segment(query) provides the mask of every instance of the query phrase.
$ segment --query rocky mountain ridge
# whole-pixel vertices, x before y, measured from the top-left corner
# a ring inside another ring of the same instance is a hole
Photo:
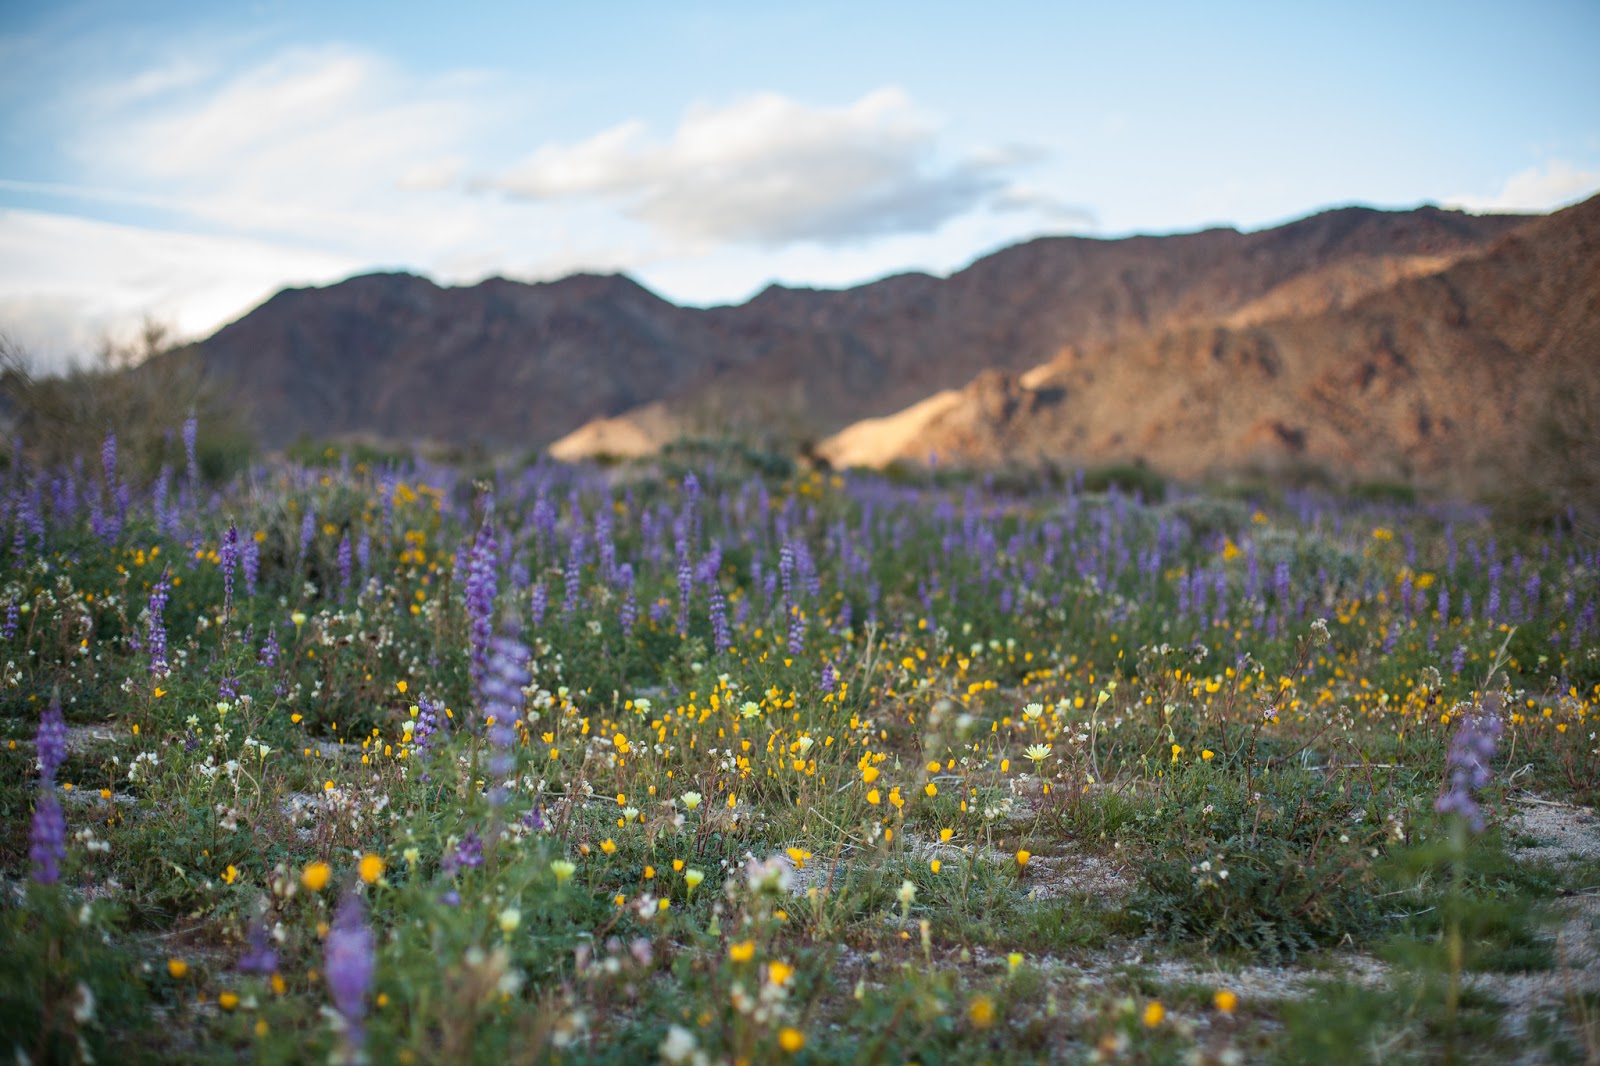
[[[1269,314],[1275,303],[1338,308],[1391,281],[1478,254],[1527,220],[1518,216],[1476,216],[1430,208],[1397,212],[1345,207],[1251,234],[1224,228],[1164,237],[1042,238],[996,252],[945,279],[911,273],[836,292],[772,287],[742,305],[699,309],[674,306],[626,277],[583,275],[535,285],[494,278],[474,286],[443,287],[409,274],[366,275],[323,288],[286,290],[197,346],[206,366],[245,401],[263,442],[282,445],[301,435],[443,441],[507,450],[545,447],[592,421],[659,403],[655,434],[686,426],[755,428],[792,441],[823,436],[865,417],[885,415],[946,389],[962,388],[984,369],[1019,374],[1066,351],[1121,343],[1209,323]]]
[[[1189,478],[1245,469],[1317,468],[1353,480],[1418,482],[1469,493],[1547,474],[1600,470],[1593,416],[1600,413],[1600,201],[1599,197],[1520,227],[1481,252],[1430,270],[1392,261],[1378,273],[1393,280],[1368,286],[1350,301],[1268,301],[1219,321],[1178,323],[1164,330],[1073,347],[1020,375],[987,369],[970,383],[888,417],[855,424],[818,445],[819,453],[836,465],[882,465],[931,459],[987,466],[1039,460],[1097,463],[1140,461],[1171,474]]]

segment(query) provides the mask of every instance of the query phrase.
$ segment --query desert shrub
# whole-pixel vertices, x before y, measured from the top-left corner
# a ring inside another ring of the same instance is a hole
[[[245,469],[256,449],[245,415],[223,387],[206,374],[197,351],[170,347],[166,329],[149,323],[139,341],[129,346],[107,345],[94,365],[75,367],[56,377],[36,373],[26,354],[12,344],[0,345],[0,404],[9,416],[8,444],[20,440],[31,461],[43,467],[53,467],[98,454],[108,431],[117,435],[119,474],[131,480],[148,483],[164,465],[181,474],[187,461],[181,428],[192,415],[197,421],[196,459],[202,475],[212,481],[225,480]]]
[[[118,929],[118,916],[110,905],[80,906],[52,886],[26,885],[26,905],[7,904],[0,908],[0,1029],[20,1057],[37,1063],[105,1061],[124,1049],[127,1036],[148,1023],[144,1000],[153,990],[137,976],[134,956],[110,938]]]
[[[769,480],[780,480],[793,476],[796,470],[796,464],[790,453],[755,439],[730,434],[719,436],[685,436],[664,446],[657,461],[660,475],[670,481],[680,481],[692,471],[702,474],[714,466],[721,477],[731,481],[752,473]]]
[[[1600,390],[1591,379],[1565,381],[1551,388],[1536,408],[1537,412],[1525,450],[1496,457],[1489,497],[1500,519],[1531,527],[1547,528],[1575,515],[1593,535],[1600,526],[1600,437],[1593,428],[1600,423]]]
[[[1270,575],[1280,562],[1288,563],[1294,588],[1300,593],[1323,597],[1331,597],[1358,586],[1371,569],[1370,563],[1360,554],[1320,533],[1270,527],[1260,531],[1255,537],[1262,572]]]
[[[1385,481],[1360,482],[1351,488],[1350,493],[1353,499],[1379,504],[1411,506],[1417,502],[1417,490],[1413,485],[1401,482]]]
[[[1167,490],[1166,478],[1141,462],[1113,464],[1089,468],[1083,472],[1082,489],[1091,492],[1103,492],[1115,487],[1126,493],[1136,494],[1147,503],[1157,503],[1165,498]]]
[[[387,447],[379,443],[361,440],[320,441],[307,434],[302,434],[285,449],[285,455],[292,462],[309,468],[326,469],[349,466],[380,468],[395,466],[411,457],[411,448]]]
[[[1169,502],[1158,509],[1159,513],[1185,522],[1198,538],[1207,538],[1222,534],[1233,536],[1249,526],[1253,508],[1241,501],[1207,497],[1191,497]]]
[[[1346,788],[1330,788],[1323,775],[1291,771],[1257,777],[1254,793],[1240,778],[1202,766],[1176,777],[1164,797],[1152,857],[1142,866],[1140,886],[1127,909],[1152,931],[1173,942],[1197,942],[1210,949],[1237,950],[1268,959],[1290,959],[1319,946],[1368,937],[1383,924],[1375,896],[1374,849],[1384,841],[1384,828],[1353,817],[1358,809]]]

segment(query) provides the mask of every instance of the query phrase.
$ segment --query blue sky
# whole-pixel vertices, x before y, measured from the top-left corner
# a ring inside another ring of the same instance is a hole
[[[287,284],[325,283],[367,269],[408,269],[456,284],[495,274],[537,280],[581,270],[627,271],[669,299],[698,304],[741,301],[771,281],[837,287],[912,268],[946,273],[995,248],[1040,234],[1170,232],[1223,224],[1255,229],[1346,202],[1401,207],[1432,202],[1479,210],[1545,211],[1600,190],[1600,3],[1284,5],[1274,4],[560,4],[65,3],[0,6],[0,328],[47,364],[83,352],[149,313],[201,336]]]

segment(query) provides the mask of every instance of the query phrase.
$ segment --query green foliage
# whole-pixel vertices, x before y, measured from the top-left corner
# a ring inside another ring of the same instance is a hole
[[[1357,499],[1377,504],[1385,504],[1414,505],[1418,498],[1416,488],[1408,483],[1384,481],[1359,482],[1350,489],[1351,495]]]
[[[1342,786],[1330,789],[1327,776],[1295,770],[1257,776],[1254,791],[1246,781],[1203,765],[1168,779],[1157,821],[1146,829],[1159,834],[1152,856],[1142,865],[1140,888],[1127,908],[1152,930],[1172,942],[1196,942],[1210,950],[1236,950],[1271,960],[1286,960],[1320,946],[1367,937],[1383,923],[1371,853],[1383,840],[1383,827],[1360,823],[1352,817],[1359,809]]]
[[[1114,464],[1086,469],[1083,474],[1083,490],[1089,492],[1107,492],[1114,487],[1126,494],[1136,495],[1147,503],[1158,503],[1165,498],[1167,490],[1166,479],[1142,463]]]
[[[117,1055],[128,1039],[150,1022],[146,1004],[147,988],[136,971],[134,956],[108,939],[119,923],[112,907],[73,903],[62,886],[25,885],[25,900],[10,902],[0,910],[0,1046],[19,1061],[48,1062],[105,1061]]]

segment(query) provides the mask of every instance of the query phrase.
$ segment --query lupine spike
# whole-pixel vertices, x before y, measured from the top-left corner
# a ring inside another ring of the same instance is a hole
[[[371,930],[367,928],[360,898],[353,892],[346,895],[338,908],[324,944],[324,966],[326,986],[342,1024],[341,1045],[343,1059],[347,1064],[362,1061],[365,1038],[364,1024],[367,997],[372,985],[375,971],[374,939]]]

